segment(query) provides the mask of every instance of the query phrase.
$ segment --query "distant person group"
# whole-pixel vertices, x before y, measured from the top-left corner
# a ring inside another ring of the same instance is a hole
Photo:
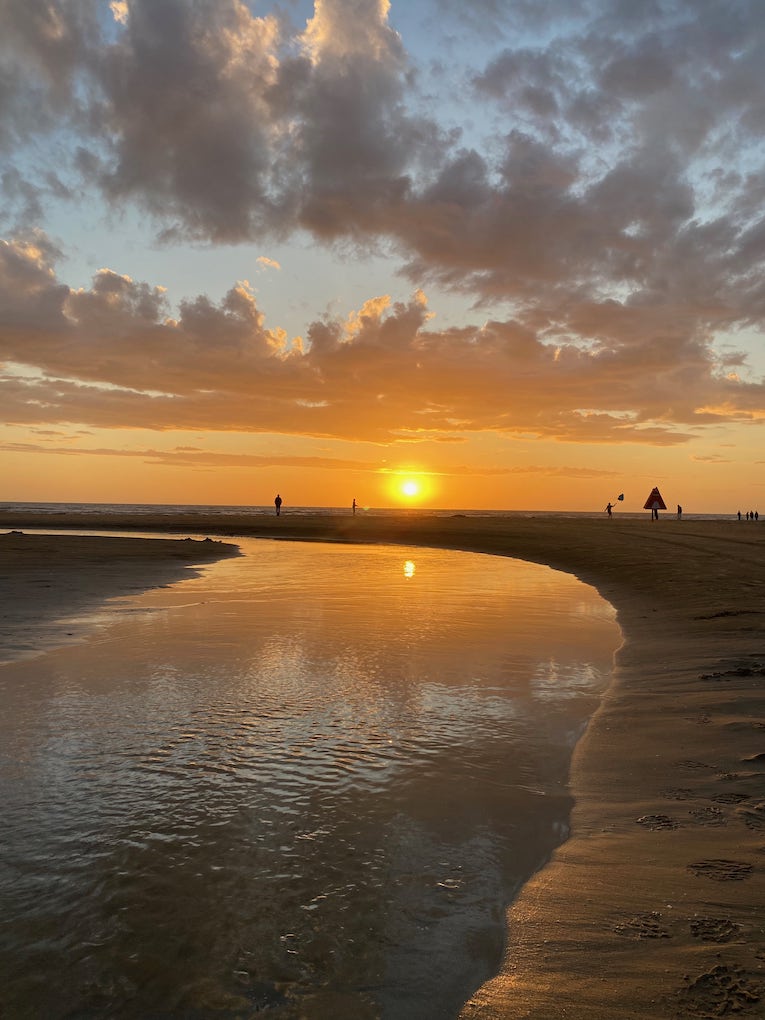
[[[657,487],[655,487],[649,496],[643,508],[651,510],[651,520],[659,520],[659,510],[666,510],[667,508]],[[608,518],[612,518],[615,504],[609,500],[604,511],[607,514]],[[677,519],[681,521],[683,514],[683,507],[677,503],[676,512]],[[624,494],[621,494],[617,497],[619,501],[624,501]]]
[[[277,493],[274,499],[275,512],[277,517],[281,515],[281,509],[283,502],[281,495]],[[355,517],[357,509],[359,509],[359,505],[354,496],[352,503],[352,512]]]
[[[644,508],[651,510],[651,520],[659,520],[659,509],[666,509],[658,499],[652,499],[657,490],[653,491]],[[755,510],[743,513],[739,510],[736,515],[739,521],[743,520],[755,522],[759,521],[759,512]],[[609,519],[612,517],[615,504],[609,501],[604,509]],[[683,506],[677,503],[676,513],[677,519],[681,521],[683,514]],[[621,501],[623,496],[618,496]]]

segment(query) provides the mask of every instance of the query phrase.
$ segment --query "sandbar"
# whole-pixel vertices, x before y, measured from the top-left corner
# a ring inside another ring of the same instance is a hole
[[[140,592],[198,574],[200,565],[238,553],[237,546],[219,541],[51,535],[15,530],[0,536],[0,663],[30,657],[50,647],[81,639],[86,632],[88,619],[107,600]]]
[[[735,520],[537,517],[507,518],[402,513],[398,515],[258,514],[222,518],[203,514],[113,519],[68,513],[42,519],[0,511],[0,527],[156,529],[209,535],[432,546],[515,557],[568,571],[594,587],[615,607],[624,642],[616,654],[612,682],[573,757],[570,782],[575,801],[570,837],[507,908],[507,943],[500,972],[465,1003],[461,1020],[588,1018],[592,1019],[765,1016],[765,528],[762,523]],[[3,552],[9,538],[2,536],[3,612],[34,562],[29,550],[9,565]],[[115,563],[111,580],[118,581],[127,564]]]

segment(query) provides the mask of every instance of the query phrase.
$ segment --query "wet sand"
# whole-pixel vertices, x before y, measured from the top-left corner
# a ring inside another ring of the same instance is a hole
[[[591,583],[616,607],[625,642],[617,654],[613,682],[573,759],[571,785],[576,800],[571,836],[507,910],[507,948],[500,974],[475,993],[462,1012],[463,1020],[494,1018],[659,1018],[764,1015],[765,1006],[765,533],[760,522],[628,519],[506,519],[402,514],[395,517],[288,516],[226,518],[224,534],[300,540],[402,543],[492,553],[549,564]],[[0,615],[5,620],[13,604],[18,627],[24,615],[15,604],[30,572],[47,571],[51,612],[58,596],[63,611],[68,588],[51,577],[72,578],[75,565],[81,586],[89,573],[72,545],[66,557],[35,560],[32,542],[0,535]],[[1,512],[0,527],[119,527],[203,533],[219,539],[220,518],[98,520],[93,514],[36,520]],[[130,583],[146,587],[160,582],[158,572],[179,565],[162,557],[159,540]],[[117,593],[125,592],[125,560],[110,571]],[[10,543],[22,544],[22,553],[10,558],[5,553]],[[53,549],[73,539],[39,539]],[[95,597],[107,596],[103,573]],[[124,540],[85,539],[94,543]]]
[[[71,536],[48,536],[31,532],[15,531],[0,535],[0,663],[27,657],[54,645],[68,644],[81,638],[84,628],[79,618],[92,613],[108,599],[133,594],[196,574],[198,565],[239,553],[235,545],[218,541],[190,541],[174,539],[148,540],[134,538]]]

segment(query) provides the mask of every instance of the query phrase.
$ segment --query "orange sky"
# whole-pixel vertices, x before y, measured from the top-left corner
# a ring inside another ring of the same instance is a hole
[[[765,167],[759,124],[765,96],[760,64],[765,21],[757,6],[735,2],[720,32],[723,8],[684,0],[622,16],[607,0],[576,8],[551,1],[543,23],[526,3],[359,0],[280,3],[126,3],[34,6],[12,0],[0,12],[0,65],[10,86],[0,125],[0,143],[7,165],[0,188],[0,459],[4,501],[270,504],[277,489],[288,505],[360,505],[598,511],[624,491],[623,510],[640,510],[653,485],[691,513],[758,509],[763,490],[765,251],[761,196]]]

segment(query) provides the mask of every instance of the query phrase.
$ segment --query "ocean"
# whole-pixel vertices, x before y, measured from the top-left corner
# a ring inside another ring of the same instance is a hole
[[[138,517],[172,517],[180,515],[201,514],[219,517],[224,528],[227,517],[239,517],[246,514],[273,515],[274,505],[258,506],[219,505],[74,503],[0,502],[0,512],[47,514],[74,512],[87,515],[134,515]],[[448,509],[416,507],[377,508],[361,506],[358,512],[367,515],[379,516],[424,515],[448,518],[459,516],[485,518],[602,518],[606,514],[602,508],[596,511],[504,510]],[[285,503],[281,514],[301,516],[320,514],[347,516],[352,512],[350,507],[325,507],[291,506]],[[735,518],[736,513],[724,514],[715,513],[695,514],[684,510],[682,518],[692,520],[727,520]],[[644,519],[650,516],[647,510],[627,511],[621,509],[621,504],[615,504],[613,518]],[[666,516],[675,516],[671,509],[661,513]]]

